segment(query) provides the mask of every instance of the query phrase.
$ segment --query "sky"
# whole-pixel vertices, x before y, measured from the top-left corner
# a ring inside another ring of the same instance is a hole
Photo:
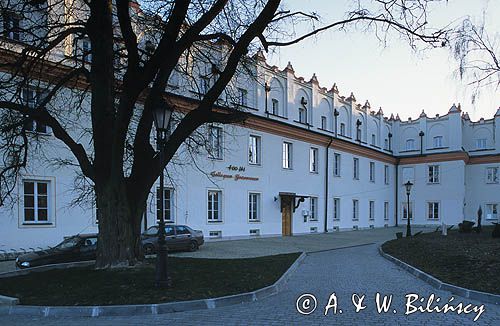
[[[421,51],[413,51],[406,41],[390,34],[385,47],[372,33],[351,29],[347,32],[337,32],[329,31],[291,46],[281,48],[274,53],[268,53],[268,62],[283,69],[290,60],[297,76],[302,76],[308,81],[315,72],[321,85],[330,89],[333,83],[337,84],[341,95],[348,96],[352,91],[359,103],[364,104],[366,100],[370,102],[372,109],[382,107],[386,116],[398,113],[402,119],[417,118],[424,109],[428,116],[445,115],[453,103],[461,103],[462,110],[468,112],[473,121],[492,118],[500,105],[500,89],[492,87],[482,89],[474,105],[471,100],[472,88],[457,76],[456,72],[458,65],[449,50],[440,48]],[[477,21],[484,19],[488,33],[500,37],[500,21],[498,17],[500,10],[500,0],[450,0],[438,5],[433,5],[428,21],[433,26],[440,26],[459,21],[468,16]],[[343,17],[353,0],[284,0],[286,8],[318,13],[325,24]],[[297,32],[301,31],[299,26]]]

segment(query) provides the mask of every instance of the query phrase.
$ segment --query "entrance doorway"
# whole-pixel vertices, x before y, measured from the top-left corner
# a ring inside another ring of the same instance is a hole
[[[291,236],[292,234],[292,205],[293,197],[289,197],[287,196],[286,198],[282,198],[281,201],[282,226],[282,235],[285,236]]]

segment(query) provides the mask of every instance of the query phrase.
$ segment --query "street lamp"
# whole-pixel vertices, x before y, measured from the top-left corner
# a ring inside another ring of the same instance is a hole
[[[411,237],[410,215],[410,194],[413,184],[412,182],[408,180],[408,181],[405,185],[407,197],[407,231],[406,235],[407,237]]]
[[[171,280],[168,275],[167,262],[167,258],[168,254],[167,250],[166,239],[164,213],[164,149],[167,133],[169,129],[172,112],[171,108],[162,101],[161,104],[156,106],[153,110],[153,118],[157,133],[157,147],[159,151],[159,163],[161,168],[160,179],[160,194],[158,224],[158,250],[156,264],[155,283],[156,287],[171,287]]]

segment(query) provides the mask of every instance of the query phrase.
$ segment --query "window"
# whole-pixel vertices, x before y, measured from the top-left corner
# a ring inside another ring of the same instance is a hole
[[[357,158],[353,158],[353,177],[354,179],[359,180],[359,159]]]
[[[371,136],[371,145],[375,146],[376,144],[376,136],[377,135],[373,134]]]
[[[409,151],[415,150],[415,140],[413,139],[407,139],[406,142],[406,150]]]
[[[50,214],[49,210],[50,188],[50,181],[26,180],[23,183],[23,193],[24,199],[23,203],[24,217],[24,224],[33,224],[40,223],[45,224],[49,223],[49,218]]]
[[[292,144],[287,142],[284,142],[283,144],[282,155],[282,167],[285,169],[292,169]]]
[[[370,182],[375,182],[375,162],[370,162],[369,167],[369,178]]]
[[[498,183],[499,181],[498,176],[498,172],[499,168],[497,167],[487,167],[486,172],[487,170],[487,183]]]
[[[384,141],[384,148],[385,150],[389,150],[389,142],[387,138],[385,138]]]
[[[476,149],[486,149],[487,145],[487,140],[483,138],[484,139],[476,139]]]
[[[207,76],[200,76],[200,92],[201,94],[205,94],[209,91],[210,87],[210,78]]]
[[[244,106],[248,106],[248,92],[246,89],[238,88],[238,101],[240,105]]]
[[[41,109],[37,107],[38,103],[41,99],[42,95],[33,88],[29,87],[22,89],[22,99],[23,105],[27,106],[31,109]],[[25,130],[34,132],[43,133],[47,133],[47,126],[35,120],[30,119],[26,119],[24,126]]]
[[[318,149],[316,148],[310,148],[310,172],[317,173],[318,171]]]
[[[321,129],[326,130],[327,130],[327,118],[325,116],[321,116]]]
[[[312,221],[316,221],[318,218],[318,198],[316,197],[310,197],[310,220]]]
[[[341,154],[335,153],[334,156],[334,166],[333,168],[334,176],[340,177],[341,169]]]
[[[408,215],[408,203],[406,202],[402,202],[402,219],[407,219]],[[410,220],[414,219],[413,218],[413,204],[414,203],[410,202],[409,212]]]
[[[389,167],[388,165],[384,165],[384,182],[387,186],[389,183]]]
[[[438,220],[439,218],[439,202],[428,202],[428,219],[434,220]]]
[[[249,206],[248,215],[248,220],[252,222],[255,222],[260,221],[261,209],[261,197],[260,193],[249,193],[248,202],[248,208]]]
[[[279,101],[276,99],[274,98],[271,100],[272,104],[272,114],[275,115],[279,115]]]
[[[355,199],[351,202],[353,203],[352,220],[358,220],[359,218],[359,201]]]
[[[441,136],[437,136],[433,138],[433,147],[435,148],[439,148],[443,147],[443,137]]]
[[[209,131],[209,154],[211,158],[216,159],[222,159],[223,155],[222,131],[221,127],[210,126]]]
[[[360,127],[358,127],[357,130],[356,135],[356,139],[357,141],[361,141],[362,132],[361,131]]]
[[[164,188],[163,203],[163,207],[164,213],[163,217],[165,222],[170,223],[174,222],[172,211],[173,212],[172,208],[173,206],[173,189],[168,188]],[[160,217],[161,192],[159,187],[157,187],[156,196],[157,201],[156,208],[156,215],[158,221]]]
[[[12,40],[19,41],[21,40],[21,21],[20,16],[14,13],[10,12],[4,12],[3,15],[3,33],[4,37],[5,37]]]
[[[248,156],[249,154],[248,163],[253,164],[257,165],[261,164],[261,137],[253,135],[250,135],[249,140],[249,149]]]
[[[432,165],[428,166],[428,183],[435,184],[440,182],[439,170],[439,166],[437,165]]]
[[[384,202],[384,220],[389,220],[389,202]]]
[[[175,226],[175,230],[177,235],[190,235],[191,233],[187,226],[178,225],[180,226]]]
[[[307,123],[307,109],[304,107],[300,107],[299,110],[299,122],[305,124]]]
[[[207,210],[207,214],[208,222],[221,222],[222,220],[222,200],[221,202],[222,197],[222,193],[221,191],[217,191],[209,190],[208,193]]]
[[[345,123],[341,123],[340,126],[340,135],[342,136],[346,136],[346,132]]]
[[[369,201],[369,220],[374,220],[375,218],[375,202],[373,201]]]
[[[486,216],[485,216],[487,220],[497,220],[498,218],[498,204],[494,203],[496,204],[486,204]]]
[[[340,220],[340,198],[334,198],[333,203],[333,220],[337,220],[336,221]]]

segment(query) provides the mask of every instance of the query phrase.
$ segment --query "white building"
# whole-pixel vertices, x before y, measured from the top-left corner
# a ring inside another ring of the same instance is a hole
[[[198,155],[194,164],[168,166],[167,190],[164,195],[166,216],[169,222],[188,225],[201,230],[209,237],[236,237],[285,235],[392,226],[406,222],[406,194],[403,184],[409,180],[414,183],[410,200],[412,223],[416,225],[457,224],[465,219],[475,220],[479,206],[483,211],[483,225],[498,220],[500,149],[500,108],[491,119],[474,122],[454,104],[445,116],[427,117],[424,112],[417,120],[401,121],[398,116],[385,117],[381,109],[373,111],[369,102],[360,105],[354,95],[341,96],[335,85],[329,90],[320,86],[315,75],[308,81],[296,76],[290,63],[283,71],[268,65],[261,52],[254,55],[257,80],[247,78],[235,86],[241,106],[252,114],[243,124],[206,126],[213,150]],[[73,182],[76,169],[43,165],[33,157],[19,180],[16,204],[0,208],[0,250],[26,249],[55,244],[67,235],[97,231],[96,208],[70,206],[76,195]],[[48,130],[37,130],[35,125],[33,132],[43,133],[46,154],[56,156],[70,155],[55,139]],[[174,76],[171,89],[180,105],[195,93],[188,88],[177,86],[185,82],[182,76]],[[157,189],[152,189],[144,220],[144,227],[156,224]],[[181,151],[176,157],[177,161],[190,162],[191,158]]]

